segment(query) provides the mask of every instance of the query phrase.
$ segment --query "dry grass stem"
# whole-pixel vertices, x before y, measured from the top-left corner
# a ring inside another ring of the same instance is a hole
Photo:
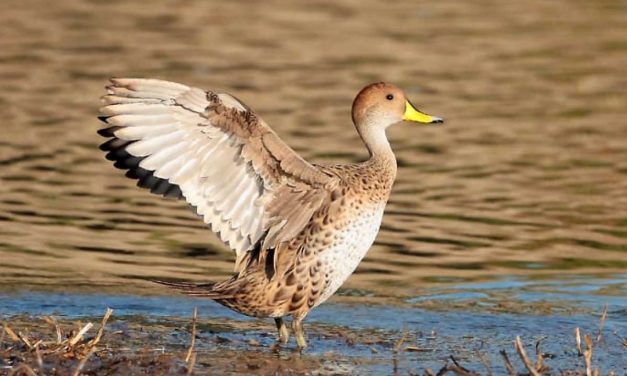
[[[455,358],[451,354],[450,358],[453,362],[453,364],[448,363],[443,367],[439,370],[436,376],[441,376],[446,374],[452,372],[457,375],[462,376],[478,376],[479,374],[469,370],[459,364]],[[426,375],[433,375],[432,370],[426,370]]]
[[[540,373],[534,368],[533,364],[528,357],[525,350],[519,335],[518,337],[517,335],[515,342],[515,348],[518,353],[526,368],[527,368],[531,375],[536,376],[540,376]]]
[[[580,357],[583,356],[583,353],[581,345],[581,338],[580,331],[579,327],[576,327],[575,330],[576,348],[578,352],[578,356]]]
[[[69,346],[72,347],[74,346],[81,340],[85,333],[93,327],[93,323],[89,322],[69,341]]]
[[[197,312],[197,308],[195,306],[193,313],[192,322],[191,341],[189,349],[185,360],[188,364],[188,369],[190,369],[190,361],[192,358],[195,343],[196,331]]]
[[[454,372],[460,375],[465,376],[478,376],[478,374],[472,371],[467,369],[459,364],[459,363],[453,355],[451,355],[450,358],[454,364],[453,371]]]
[[[62,332],[57,320],[53,317],[49,316],[44,316],[44,321],[45,321],[50,325],[51,325],[55,328],[56,336],[56,343],[61,345],[62,341]]]
[[[424,348],[416,346],[407,346],[402,349],[406,352],[431,352],[436,350],[433,348]]]
[[[602,338],[602,332],[606,318],[608,309],[608,305],[606,304],[604,308],[603,312],[600,319],[598,335],[597,336],[597,342],[598,344],[601,340]]]
[[[194,351],[191,356],[188,363],[187,370],[187,375],[190,376],[193,374],[193,370],[196,360],[196,354]]]
[[[111,308],[107,308],[107,310],[102,320],[101,325],[95,338],[89,343],[89,347],[93,347],[98,344],[102,337],[103,336],[106,323],[110,317],[112,315],[113,311]]]
[[[398,353],[402,345],[405,341],[408,335],[409,334],[405,331],[404,331],[402,336],[401,337],[396,343],[394,348],[394,352],[397,353]]]
[[[17,334],[19,338],[27,347],[30,351],[33,347],[33,346],[30,341],[25,335],[20,332],[17,333]]]
[[[484,366],[485,366],[486,370],[488,376],[492,376],[493,375],[492,366],[490,360],[483,353],[478,350],[475,350],[475,354],[479,359]]]
[[[540,348],[540,344],[542,339],[539,339],[536,343],[535,347],[536,351],[536,361],[535,368],[538,372],[542,373],[549,367],[545,367],[543,363],[544,358],[543,357],[542,352]]]
[[[518,374],[512,364],[505,350],[501,350],[500,353],[504,360],[505,365],[509,375],[512,376],[518,376]]]
[[[589,376],[593,376],[591,363],[592,355],[592,340],[589,334],[585,334],[584,338],[585,340],[586,346],[586,350],[584,353],[584,358],[586,369],[586,375]]]
[[[5,333],[9,335],[14,342],[19,342],[20,340],[16,333],[8,326],[5,323],[4,328]]]

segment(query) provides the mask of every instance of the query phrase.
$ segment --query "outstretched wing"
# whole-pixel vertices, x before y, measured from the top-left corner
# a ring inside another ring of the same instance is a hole
[[[256,247],[269,248],[291,239],[301,231],[337,183],[337,178],[326,174],[302,158],[278,137],[266,123],[255,115],[251,109],[229,94],[206,91],[176,83],[152,79],[111,79],[99,117],[110,126],[100,130],[100,134],[111,139],[101,145],[101,149],[108,152],[106,156],[118,168],[128,170],[126,176],[139,180],[137,185],[150,189],[153,193],[185,199],[221,239],[236,252],[238,263],[247,252]]]

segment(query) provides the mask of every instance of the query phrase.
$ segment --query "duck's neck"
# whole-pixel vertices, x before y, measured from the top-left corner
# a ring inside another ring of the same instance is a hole
[[[380,168],[384,168],[395,178],[397,166],[396,159],[385,133],[384,127],[372,126],[366,126],[364,127],[360,127],[359,132],[370,154],[370,158],[367,163],[374,165]]]

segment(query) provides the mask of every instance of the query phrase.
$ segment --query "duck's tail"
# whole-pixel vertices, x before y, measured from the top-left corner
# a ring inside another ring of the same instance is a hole
[[[156,280],[151,280],[150,281],[163,285],[167,286],[176,290],[180,291],[185,294],[191,296],[209,298],[215,300],[222,300],[234,298],[231,294],[226,294],[213,290],[214,283],[205,283],[179,282]]]

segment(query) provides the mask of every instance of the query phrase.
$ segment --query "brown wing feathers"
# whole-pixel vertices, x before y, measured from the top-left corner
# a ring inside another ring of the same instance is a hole
[[[117,168],[128,170],[126,175],[138,180],[138,185],[150,189],[152,193],[186,199],[220,237],[224,241],[235,250],[240,260],[245,251],[253,250],[263,238],[263,249],[273,247],[296,236],[307,223],[337,183],[337,178],[329,176],[300,157],[245,105],[231,95],[213,93],[171,82],[146,79],[112,79],[108,92],[103,98],[105,105],[101,110],[101,119],[110,126],[99,131],[102,136],[111,138],[100,146]]]

